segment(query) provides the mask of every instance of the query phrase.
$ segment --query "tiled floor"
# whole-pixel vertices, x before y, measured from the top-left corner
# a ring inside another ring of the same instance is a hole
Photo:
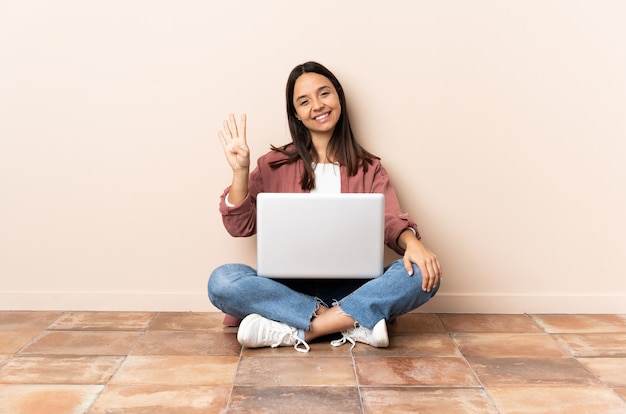
[[[351,351],[348,344],[336,349],[326,342],[315,342],[309,354],[301,354],[290,348],[242,350],[236,340],[236,329],[222,327],[222,315],[213,313],[93,312],[0,312],[0,413],[20,414],[55,413],[355,413],[483,413],[568,413],[626,413],[626,315],[525,315],[407,314],[390,325],[391,347],[379,350],[360,343]]]

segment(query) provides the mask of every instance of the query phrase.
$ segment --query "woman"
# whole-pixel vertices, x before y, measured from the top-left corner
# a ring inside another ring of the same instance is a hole
[[[221,196],[220,209],[225,227],[232,236],[250,236],[256,232],[256,195],[261,192],[360,192],[383,193],[385,197],[385,244],[404,257],[388,267],[380,277],[370,280],[293,280],[285,279],[275,280],[258,276],[253,268],[242,264],[221,265],[211,274],[208,285],[209,297],[214,305],[227,314],[243,319],[239,327],[238,340],[244,347],[294,346],[297,351],[308,352],[310,341],[329,334],[342,333],[342,338],[331,342],[334,347],[346,342],[361,342],[376,347],[387,347],[389,342],[386,323],[418,307],[429,300],[438,290],[441,277],[441,268],[436,256],[421,243],[417,227],[411,217],[401,209],[387,174],[378,157],[369,153],[358,144],[351,130],[344,92],[338,80],[328,69],[316,62],[307,62],[294,68],[288,79],[286,91],[287,115],[293,143],[280,147],[272,146],[271,151],[258,159],[257,167],[250,173],[250,155],[246,140],[246,115],[242,115],[238,125],[232,113],[218,134],[233,173],[232,182]]]

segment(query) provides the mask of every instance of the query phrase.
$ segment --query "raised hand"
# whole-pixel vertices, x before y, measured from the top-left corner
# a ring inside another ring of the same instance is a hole
[[[234,172],[248,172],[250,163],[250,154],[246,139],[246,114],[242,114],[238,126],[234,114],[230,114],[228,120],[223,120],[223,131],[218,131],[218,135],[223,147],[227,160]]]

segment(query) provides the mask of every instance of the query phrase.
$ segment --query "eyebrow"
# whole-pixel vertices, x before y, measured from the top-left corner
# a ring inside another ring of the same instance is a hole
[[[317,92],[319,92],[323,90],[324,89],[330,89],[330,86],[328,85],[324,85],[317,89]],[[306,95],[301,95],[295,99],[295,101],[299,101],[301,99],[306,98]]]

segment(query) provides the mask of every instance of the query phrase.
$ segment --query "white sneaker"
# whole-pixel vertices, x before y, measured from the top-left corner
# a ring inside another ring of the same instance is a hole
[[[238,331],[237,338],[239,342],[242,346],[250,348],[288,346],[293,346],[298,352],[307,352],[311,349],[308,344],[297,336],[297,329],[286,324],[274,321],[263,317],[257,314],[250,314],[241,321]]]
[[[359,325],[360,326],[342,332],[342,338],[340,339],[331,341],[331,345],[337,347],[349,342],[352,344],[351,350],[353,349],[357,342],[364,343],[374,347],[387,347],[389,344],[388,334],[385,319],[381,319],[371,330]]]

